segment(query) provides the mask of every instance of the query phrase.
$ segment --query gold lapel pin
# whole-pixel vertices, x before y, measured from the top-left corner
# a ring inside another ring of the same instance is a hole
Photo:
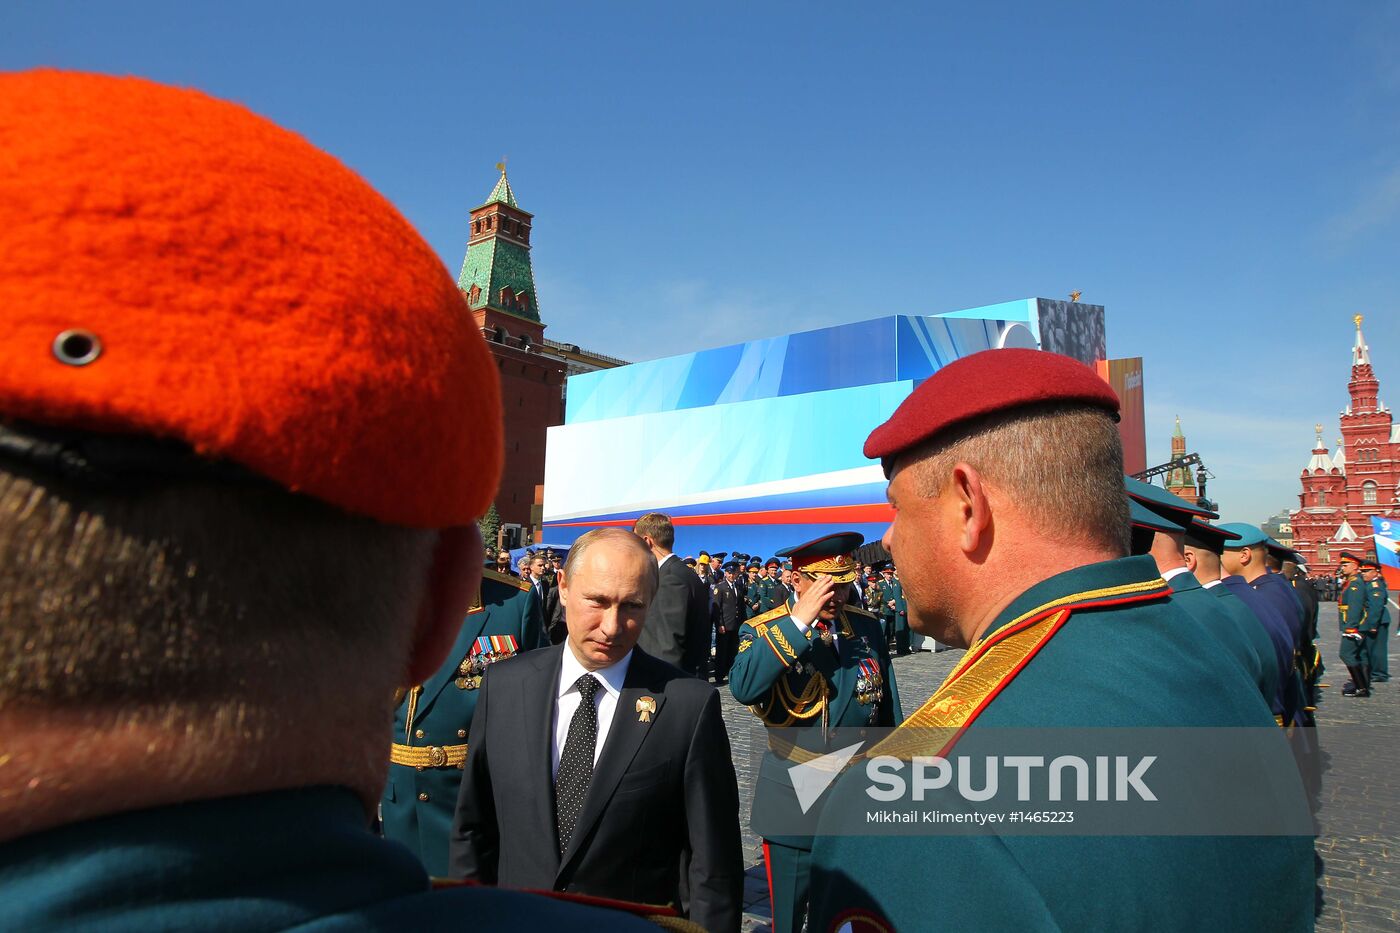
[[[652,714],[657,710],[657,704],[653,697],[649,696],[643,696],[636,701],[636,710],[638,714],[638,720],[641,722],[650,722]]]

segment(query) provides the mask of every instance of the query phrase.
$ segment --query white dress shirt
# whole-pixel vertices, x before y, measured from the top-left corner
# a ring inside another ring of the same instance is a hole
[[[1206,582],[1202,584],[1203,588],[1210,589],[1216,586],[1221,585],[1222,581],[1219,579],[1217,579],[1212,581]]]
[[[1188,568],[1184,566],[1180,566],[1161,573],[1160,575],[1164,581],[1169,581],[1175,577],[1189,572]]]
[[[571,645],[566,642],[563,648],[561,669],[554,708],[551,775],[556,778],[560,760],[573,716],[581,700],[581,695],[574,684],[583,674],[592,673],[603,687],[594,694],[594,702],[597,707],[598,730],[594,756],[595,767],[606,741],[631,659],[632,651],[609,667],[589,672],[578,660]]]

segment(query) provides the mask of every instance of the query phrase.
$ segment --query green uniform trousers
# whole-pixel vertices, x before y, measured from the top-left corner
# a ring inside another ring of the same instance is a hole
[[[796,848],[764,840],[763,845],[769,890],[773,933],[802,933],[808,908],[811,854],[810,850]]]
[[[1389,680],[1388,663],[1388,638],[1390,625],[1383,625],[1379,626],[1376,636],[1367,635],[1367,644],[1369,660],[1373,681],[1383,682]]]
[[[1348,667],[1358,667],[1368,666],[1369,661],[1365,633],[1359,638],[1343,633],[1341,637],[1339,654],[1344,664]]]

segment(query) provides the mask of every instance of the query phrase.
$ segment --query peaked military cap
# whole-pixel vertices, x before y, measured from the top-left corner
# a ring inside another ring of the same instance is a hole
[[[886,422],[875,428],[864,444],[865,457],[880,460],[887,477],[898,455],[920,443],[973,419],[1042,403],[1075,403],[1104,410],[1118,420],[1120,401],[1111,387],[1090,367],[1074,359],[1046,351],[1023,349],[1002,349],[977,352],[942,367],[913,391]]]
[[[798,545],[780,550],[770,564],[777,563],[777,557],[789,557],[793,568],[808,575],[829,574],[837,583],[848,583],[854,581],[858,574],[858,566],[851,554],[864,543],[864,535],[854,532],[838,532]]]
[[[1192,519],[1190,525],[1186,530],[1185,544],[1210,551],[1216,554],[1221,554],[1229,541],[1237,540],[1240,536],[1219,526],[1208,523],[1197,517]]]
[[[1305,562],[1298,552],[1284,545],[1270,536],[1265,543],[1269,553],[1281,562],[1292,562],[1300,565]]]
[[[1193,516],[1199,516],[1213,520],[1219,518],[1218,514],[1180,497],[1165,489],[1129,476],[1124,476],[1124,483],[1128,496],[1157,511],[1164,509]]]
[[[1128,498],[1130,522],[1133,527],[1149,530],[1154,532],[1175,533],[1183,533],[1186,529],[1185,525],[1190,521],[1189,516],[1182,515],[1180,520],[1174,520],[1151,510],[1135,499]]]
[[[1364,563],[1364,559],[1350,551],[1343,551],[1338,558],[1339,563],[1348,561],[1360,565]]]
[[[764,565],[765,568],[772,567],[781,567],[781,561],[778,560],[777,555],[767,560]]]
[[[1252,548],[1267,544],[1270,539],[1259,527],[1246,523],[1226,523],[1218,526],[1239,536],[1237,540],[1233,540],[1224,545],[1228,549],[1241,549],[1247,547]]]

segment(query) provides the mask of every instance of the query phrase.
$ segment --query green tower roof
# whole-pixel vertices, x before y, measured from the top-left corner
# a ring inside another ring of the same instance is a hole
[[[507,177],[506,172],[502,169],[500,178],[485,203],[502,203],[512,207],[519,208]]]

